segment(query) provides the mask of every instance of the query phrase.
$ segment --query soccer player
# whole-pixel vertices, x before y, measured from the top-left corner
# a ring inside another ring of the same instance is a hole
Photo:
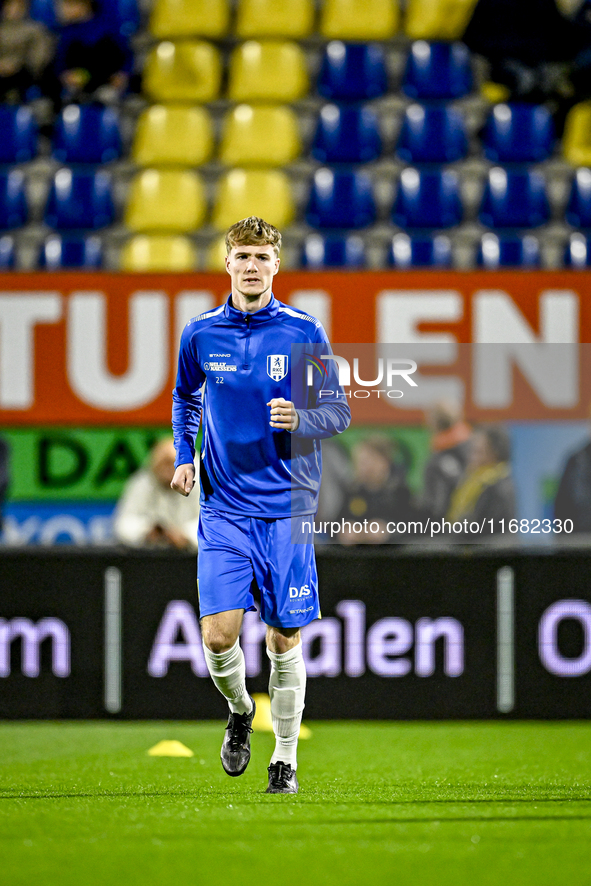
[[[181,336],[177,382],[173,394],[173,426],[177,456],[172,488],[188,496],[195,483],[194,450],[200,419],[204,425],[201,458],[201,509],[198,536],[198,579],[201,626],[206,662],[215,685],[228,701],[230,712],[221,751],[222,766],[230,776],[240,776],[248,766],[255,705],[245,686],[245,659],[238,639],[245,611],[254,610],[253,584],[260,593],[260,616],[267,626],[266,643],[271,666],[269,692],[276,745],[268,770],[268,793],[298,793],[296,750],[307,682],[299,629],[320,616],[312,526],[317,507],[321,468],[320,440],[344,431],[350,422],[350,409],[336,377],[335,361],[321,358],[332,353],[320,321],[275,299],[271,288],[279,267],[280,231],[256,216],[234,224],[226,233],[226,266],[233,288],[226,303],[193,319]]]

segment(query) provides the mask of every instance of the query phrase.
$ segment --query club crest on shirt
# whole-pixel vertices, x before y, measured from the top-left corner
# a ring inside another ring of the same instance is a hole
[[[288,368],[288,359],[287,355],[269,355],[267,358],[267,373],[273,381],[280,381],[286,376]]]

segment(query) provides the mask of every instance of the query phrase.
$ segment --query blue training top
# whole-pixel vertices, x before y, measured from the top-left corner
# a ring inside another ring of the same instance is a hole
[[[273,295],[267,307],[251,314],[235,310],[229,297],[227,303],[188,322],[181,337],[177,382],[173,394],[173,429],[177,454],[176,465],[193,463],[203,403],[203,436],[200,473],[202,505],[225,512],[265,518],[277,518],[316,513],[321,476],[320,440],[344,431],[351,421],[348,401],[339,385],[335,360],[322,361],[322,355],[332,354],[324,328],[317,319],[279,302]],[[294,403],[299,416],[299,427],[294,433],[270,427],[270,399],[282,397]]]

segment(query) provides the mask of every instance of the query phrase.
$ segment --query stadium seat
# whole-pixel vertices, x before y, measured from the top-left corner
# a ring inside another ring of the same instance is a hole
[[[28,214],[28,208],[25,187],[25,178],[23,172],[17,169],[11,169],[7,171],[0,171],[0,230],[8,230],[21,227],[27,222]]]
[[[363,163],[372,161],[378,158],[381,152],[381,141],[378,118],[374,109],[368,106],[340,106],[332,103],[326,105],[321,109],[312,145],[311,152],[315,159],[324,164],[343,163]]]
[[[367,43],[345,43],[341,41],[331,41],[325,46],[317,84],[318,93],[327,99],[337,101],[359,101],[379,97],[385,94],[388,87],[386,62],[383,48],[379,44]]]
[[[290,224],[295,216],[295,204],[289,180],[282,171],[274,169],[248,169],[236,168],[226,173],[218,183],[212,221],[216,230],[225,230],[237,220],[252,215],[256,215],[266,219],[280,229]]]
[[[31,0],[29,10],[29,14],[30,18],[43,24],[51,30],[55,30],[59,27],[56,7],[53,0]]]
[[[586,269],[591,267],[591,237],[579,232],[573,232],[570,236],[566,244],[564,254],[564,263],[566,267],[577,269]]]
[[[222,69],[221,59],[219,50],[209,42],[195,40],[185,40],[175,43],[165,40],[151,50],[146,60],[143,78],[143,89],[150,99],[157,102],[208,102],[217,98],[219,94]]]
[[[303,50],[297,43],[290,41],[262,41],[248,40],[235,48],[231,56],[229,69],[228,98],[233,101],[240,102],[260,101],[283,102],[295,101],[304,97],[308,93],[309,85],[305,56]]]
[[[436,42],[430,43],[424,40],[414,41],[411,46],[403,74],[402,91],[411,98],[419,100],[450,100],[463,97],[471,91],[473,80],[470,53],[466,46],[460,42],[448,43]]]
[[[356,235],[332,234],[325,235],[311,234],[306,239],[303,246],[301,263],[303,267],[311,269],[332,268],[363,268],[366,262],[365,247],[362,238]]]
[[[235,29],[237,36],[243,39],[277,37],[296,39],[302,39],[310,36],[314,27],[315,10],[313,0],[239,0],[237,8]]]
[[[447,169],[439,170],[420,170],[412,167],[408,167],[401,172],[398,190],[393,208],[392,219],[395,224],[403,228],[447,228],[458,224],[462,221],[463,212],[458,177],[455,171]]]
[[[390,40],[397,32],[399,25],[399,8],[397,0],[324,0],[321,9],[319,30],[322,37],[329,39],[336,39],[356,41],[377,40]]]
[[[40,249],[38,263],[41,268],[49,270],[58,270],[66,268],[95,269],[101,269],[103,261],[103,252],[101,239],[95,235],[88,236],[71,234],[67,235],[53,234],[46,238]]]
[[[376,210],[371,179],[365,171],[341,171],[323,167],[315,172],[306,213],[306,220],[312,227],[322,229],[353,229],[366,227],[376,220]]]
[[[119,115],[116,109],[97,104],[80,105],[70,104],[63,109],[56,121],[53,136],[52,151],[53,157],[63,163],[77,163],[100,164],[115,160],[122,156],[122,141],[120,128]]]
[[[493,167],[489,172],[479,212],[479,218],[482,224],[490,228],[531,228],[539,226],[547,222],[550,216],[550,209],[547,195],[545,177],[537,170],[515,171],[507,170],[500,167]]]
[[[136,272],[169,271],[179,272],[195,270],[197,264],[197,254],[194,246],[190,239],[181,235],[137,235],[127,240],[120,253],[119,262],[120,270]]]
[[[406,232],[393,235],[388,254],[388,262],[391,267],[402,269],[417,267],[422,268],[436,267],[441,268],[449,268],[452,264],[452,250],[450,238],[443,234],[409,236]]]
[[[226,245],[225,244],[225,234],[215,238],[209,245],[206,251],[205,260],[205,269],[212,271],[221,271],[225,270]]]
[[[0,271],[12,270],[15,266],[16,262],[16,254],[14,238],[8,235],[0,236]]]
[[[467,153],[468,145],[464,116],[459,110],[448,105],[436,106],[413,104],[405,110],[396,152],[401,160],[411,163],[447,163],[464,159]]]
[[[492,270],[502,267],[515,267],[531,269],[540,267],[541,257],[539,239],[531,234],[510,234],[498,235],[489,231],[481,237],[477,251],[477,266]]]
[[[565,160],[574,166],[591,166],[591,101],[585,101],[577,104],[571,108],[567,116],[562,141],[562,152]]]
[[[546,106],[518,103],[510,104],[502,103],[495,106],[487,119],[483,136],[484,151],[487,159],[500,163],[521,163],[540,162],[547,159],[552,154],[555,138],[552,116]]]
[[[58,170],[53,177],[45,210],[44,220],[52,229],[61,230],[86,229],[90,230],[102,228],[113,223],[115,216],[111,175],[104,170],[92,171],[76,171],[65,167]]]
[[[125,213],[125,223],[128,229],[135,232],[155,232],[178,233],[193,231],[202,225],[206,212],[206,201],[203,183],[198,174],[191,170],[166,170],[146,169],[136,175],[131,183]]]
[[[188,167],[199,166],[207,162],[212,155],[214,141],[212,120],[206,108],[199,106],[180,106],[157,104],[145,109],[138,118],[131,153],[133,161],[140,166],[184,166]]]
[[[476,4],[477,0],[407,0],[405,18],[405,33],[411,40],[457,40],[461,39]]]
[[[576,171],[566,209],[566,221],[574,227],[586,229],[591,227],[591,169],[585,168],[581,168]]]
[[[226,37],[229,25],[229,0],[155,0],[149,22],[149,30],[154,37],[158,39],[192,37],[203,37],[212,39]]]
[[[37,154],[38,126],[30,108],[26,106],[18,106],[4,104],[0,106],[0,164],[10,164],[31,161]]]
[[[281,166],[291,163],[300,155],[302,147],[296,114],[290,107],[283,105],[257,105],[239,104],[228,111],[223,124],[219,154],[219,158],[223,164],[231,166]]]

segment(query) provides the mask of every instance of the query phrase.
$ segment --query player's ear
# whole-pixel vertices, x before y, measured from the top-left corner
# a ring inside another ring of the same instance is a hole
[[[276,257],[275,264],[274,268],[273,275],[277,274],[277,273],[279,269],[280,262],[280,258],[278,257]]]

